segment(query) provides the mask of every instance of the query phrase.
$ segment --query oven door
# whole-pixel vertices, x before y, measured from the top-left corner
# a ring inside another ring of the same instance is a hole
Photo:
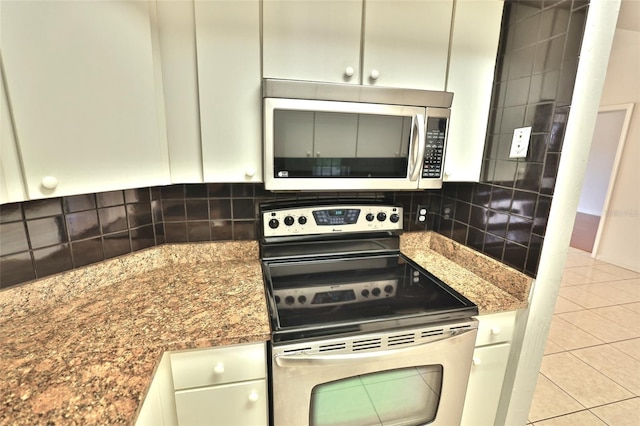
[[[274,346],[272,352],[272,417],[274,426],[401,425],[454,425],[460,423],[477,331],[477,321],[471,320],[466,322],[347,337]]]

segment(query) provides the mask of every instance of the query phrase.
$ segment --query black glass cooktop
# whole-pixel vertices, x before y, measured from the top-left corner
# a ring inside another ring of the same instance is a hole
[[[402,254],[389,254],[315,257],[311,259],[268,261],[262,262],[268,296],[274,341],[298,339],[365,331],[375,331],[390,328],[430,324],[464,318],[479,314],[476,305],[452,289],[437,278]]]

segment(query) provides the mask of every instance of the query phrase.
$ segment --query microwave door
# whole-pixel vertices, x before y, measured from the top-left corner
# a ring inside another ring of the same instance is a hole
[[[269,98],[265,98],[264,145],[265,187],[269,190],[390,190],[417,189],[424,149],[424,127],[425,107],[418,107],[351,102]]]

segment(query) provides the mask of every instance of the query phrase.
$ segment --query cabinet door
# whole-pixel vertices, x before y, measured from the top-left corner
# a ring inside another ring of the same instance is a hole
[[[359,83],[360,43],[361,33],[362,1],[358,0],[343,1],[339,0],[327,1],[319,0],[299,1],[277,0],[265,0],[263,4],[263,74],[265,78],[275,78],[317,81]],[[351,68],[350,76],[346,75],[347,68]]]
[[[178,425],[189,425],[264,426],[268,426],[268,413],[266,380],[251,381],[189,390],[177,391],[175,395]]]
[[[173,1],[158,1],[156,5],[158,13],[159,43],[166,114],[167,138],[169,151],[171,183],[194,183],[203,182],[199,111],[194,8],[194,0],[175,0]]]
[[[137,1],[64,2],[60,1],[11,1],[1,3],[0,37],[8,90],[10,95],[16,128],[16,135],[22,156],[29,198],[38,198],[164,184],[169,183],[166,137],[161,119],[163,106],[157,91],[159,84],[154,67],[152,31],[149,3]]]
[[[473,359],[473,364],[471,369],[461,424],[470,426],[485,425],[493,425],[497,411],[510,350],[510,343],[475,348]]]
[[[10,111],[8,95],[5,87],[0,56],[0,160],[0,204],[11,202],[26,201],[26,194],[24,188],[24,183],[22,177],[22,171]]]
[[[502,15],[503,0],[458,0],[456,4],[447,90],[454,93],[445,161],[444,181],[479,181],[488,119]]]
[[[260,65],[259,0],[237,1],[218,1],[196,0],[195,9],[201,135],[204,179],[208,182],[256,182],[262,180],[261,86]]]
[[[447,67],[453,0],[440,0],[438,1],[365,1],[365,11],[363,65],[363,84],[434,90],[444,90]]]

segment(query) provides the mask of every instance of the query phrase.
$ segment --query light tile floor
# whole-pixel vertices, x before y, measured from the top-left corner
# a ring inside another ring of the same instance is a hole
[[[640,274],[592,258],[587,253],[570,247],[560,291],[553,318],[534,397],[529,414],[529,424],[537,426],[558,426],[562,425],[599,426],[640,425]]]

